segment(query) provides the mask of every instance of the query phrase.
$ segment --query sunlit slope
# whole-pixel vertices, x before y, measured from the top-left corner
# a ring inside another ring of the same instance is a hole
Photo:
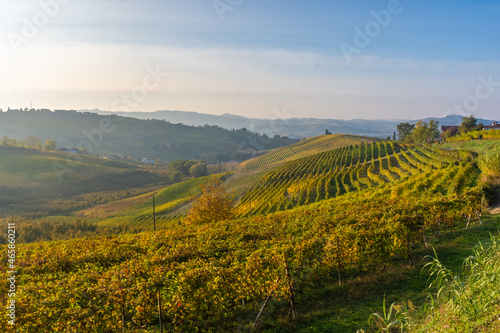
[[[188,180],[174,184],[162,190],[152,192],[136,198],[136,204],[121,211],[111,216],[100,222],[100,224],[109,226],[116,225],[124,225],[134,228],[147,229],[153,227],[153,195],[155,199],[155,209],[156,217],[159,223],[163,222],[171,217],[181,213],[182,207],[189,203],[196,194],[200,192],[200,187],[211,179],[212,175]],[[227,173],[214,175],[216,177],[224,180],[230,175]],[[116,210],[119,210],[121,204],[127,200],[115,202]],[[109,210],[113,206],[113,202],[107,205]]]
[[[3,215],[12,212],[39,212],[64,211],[110,201],[129,196],[134,193],[142,191],[163,181],[161,176],[151,173],[140,167],[130,164],[113,161],[86,155],[15,148],[0,147],[0,203]]]
[[[266,154],[262,155],[241,163],[237,168],[239,171],[248,171],[273,168],[286,162],[321,152],[341,147],[358,144],[364,142],[368,142],[380,140],[381,139],[360,136],[340,134],[334,135],[324,135],[313,137],[285,147],[277,148]]]
[[[436,149],[414,145],[403,145],[391,142],[375,142],[335,149],[288,162],[264,175],[258,185],[242,196],[237,208],[240,215],[266,214],[316,202],[354,192],[378,193],[380,189],[390,190],[396,195],[403,195],[408,186],[418,187],[419,191],[447,194],[460,191],[476,179],[479,171],[472,161],[473,156],[471,152]]]

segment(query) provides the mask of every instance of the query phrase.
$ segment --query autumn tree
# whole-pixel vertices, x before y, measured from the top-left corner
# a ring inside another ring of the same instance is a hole
[[[226,188],[222,181],[216,177],[212,177],[210,181],[201,187],[202,193],[195,199],[189,212],[186,218],[186,222],[189,224],[201,224],[229,219],[234,217],[234,204],[232,195],[228,193]]]
[[[56,150],[56,141],[54,140],[48,140],[45,142],[44,149],[47,150]]]
[[[25,140],[24,141],[24,145],[29,148],[36,149],[41,149],[42,147],[42,142],[40,138],[35,136],[30,136]]]
[[[189,170],[189,172],[191,176],[196,178],[201,177],[207,175],[207,173],[208,171],[206,162],[202,162],[204,161],[200,162],[191,166]]]

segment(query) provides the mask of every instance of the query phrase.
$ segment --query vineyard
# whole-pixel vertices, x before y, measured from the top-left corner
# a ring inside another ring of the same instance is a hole
[[[266,154],[241,163],[237,169],[250,171],[270,168],[278,166],[288,161],[303,157],[324,151],[331,150],[340,147],[358,144],[362,142],[374,141],[379,139],[351,135],[339,134],[334,135],[324,135],[306,139],[294,144],[281,148],[277,148]]]
[[[144,200],[140,203],[113,216],[100,222],[100,225],[104,226],[125,225],[131,228],[146,230],[153,228],[153,203],[152,198],[154,195],[155,201],[155,207],[156,217],[159,223],[164,226],[165,222],[177,216],[171,212],[177,212],[185,204],[191,201],[193,196],[199,193],[200,186],[209,180],[211,176],[207,176],[184,181],[170,186],[160,191],[153,192],[146,195],[148,199]],[[223,174],[218,174],[217,177],[224,179],[228,177],[228,173]]]
[[[19,244],[17,250],[17,329],[28,332],[76,332],[157,331],[159,319],[158,304],[162,305],[162,323],[167,332],[202,332],[245,331],[254,328],[265,330],[271,318],[285,322],[303,307],[303,296],[335,284],[342,285],[398,261],[416,264],[420,249],[430,248],[450,232],[464,230],[482,222],[480,214],[483,203],[481,189],[476,186],[479,173],[474,153],[389,142],[365,142],[326,151],[284,163],[270,171],[247,171],[241,174],[250,176],[249,181],[232,173],[220,174],[230,187],[241,190],[238,219],[216,222],[206,225],[185,225],[174,219],[159,231],[43,243]],[[154,195],[158,222],[165,222],[176,209],[190,201],[207,178],[189,180],[149,194]],[[102,225],[125,225],[140,229],[152,229],[152,199],[142,200],[136,205],[103,221]],[[2,279],[7,279],[7,251],[1,251]],[[2,317],[0,330],[7,332],[7,320]],[[366,321],[357,318],[352,325],[366,326]],[[6,293],[1,293],[0,301],[6,304]],[[264,306],[270,298],[273,305],[266,310]]]
[[[237,208],[241,217],[256,214],[262,215],[320,201],[352,192],[357,192],[361,195],[372,195],[381,191],[390,192],[393,197],[407,195],[413,191],[417,193],[442,194],[460,193],[469,186],[473,186],[479,172],[473,161],[474,154],[466,151],[458,151],[411,145],[406,145],[390,142],[373,142],[335,149],[288,162],[264,175],[257,187],[242,196]]]
[[[67,241],[18,245],[17,327],[27,332],[89,331],[116,332],[123,327],[128,331],[155,331],[158,320],[158,297],[163,307],[162,318],[166,331],[210,332],[235,331],[250,328],[265,299],[272,293],[274,302],[284,305],[291,302],[300,308],[300,298],[294,299],[294,290],[311,291],[324,284],[343,283],[361,273],[374,271],[398,258],[414,262],[414,251],[417,246],[429,246],[449,230],[467,228],[466,216],[470,216],[480,209],[481,195],[475,188],[461,194],[417,196],[391,199],[389,191],[374,198],[362,198],[349,194],[304,207],[260,217],[252,217],[200,226],[179,226],[155,233],[90,238]],[[2,251],[2,279],[6,278],[7,253]],[[7,332],[7,319],[1,318],[0,329]],[[6,293],[2,293],[0,301],[5,304]]]
[[[492,130],[488,130],[474,131],[458,134],[460,135],[454,135],[456,136],[446,138],[446,142],[454,142],[467,141],[484,139],[485,140],[496,140],[500,139],[500,130],[496,130],[494,129]]]

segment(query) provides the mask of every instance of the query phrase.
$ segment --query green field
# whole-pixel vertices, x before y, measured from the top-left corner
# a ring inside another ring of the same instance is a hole
[[[112,201],[148,191],[148,188],[156,188],[162,184],[166,184],[166,176],[158,172],[152,172],[136,165],[107,160],[91,156],[41,151],[30,149],[0,147],[0,199],[1,211],[0,215],[24,213],[43,214],[50,214],[73,211],[77,209]]]

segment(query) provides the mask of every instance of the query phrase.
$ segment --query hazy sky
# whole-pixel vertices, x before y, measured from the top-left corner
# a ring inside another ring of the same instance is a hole
[[[450,113],[471,114],[485,118],[500,119],[500,5],[499,1],[427,0],[353,1],[319,0],[142,0],[0,0],[0,59],[1,65],[0,108],[28,107],[58,109],[92,109],[132,111],[181,110],[218,114],[229,113],[262,118],[289,117],[414,119],[429,116],[440,117]]]

